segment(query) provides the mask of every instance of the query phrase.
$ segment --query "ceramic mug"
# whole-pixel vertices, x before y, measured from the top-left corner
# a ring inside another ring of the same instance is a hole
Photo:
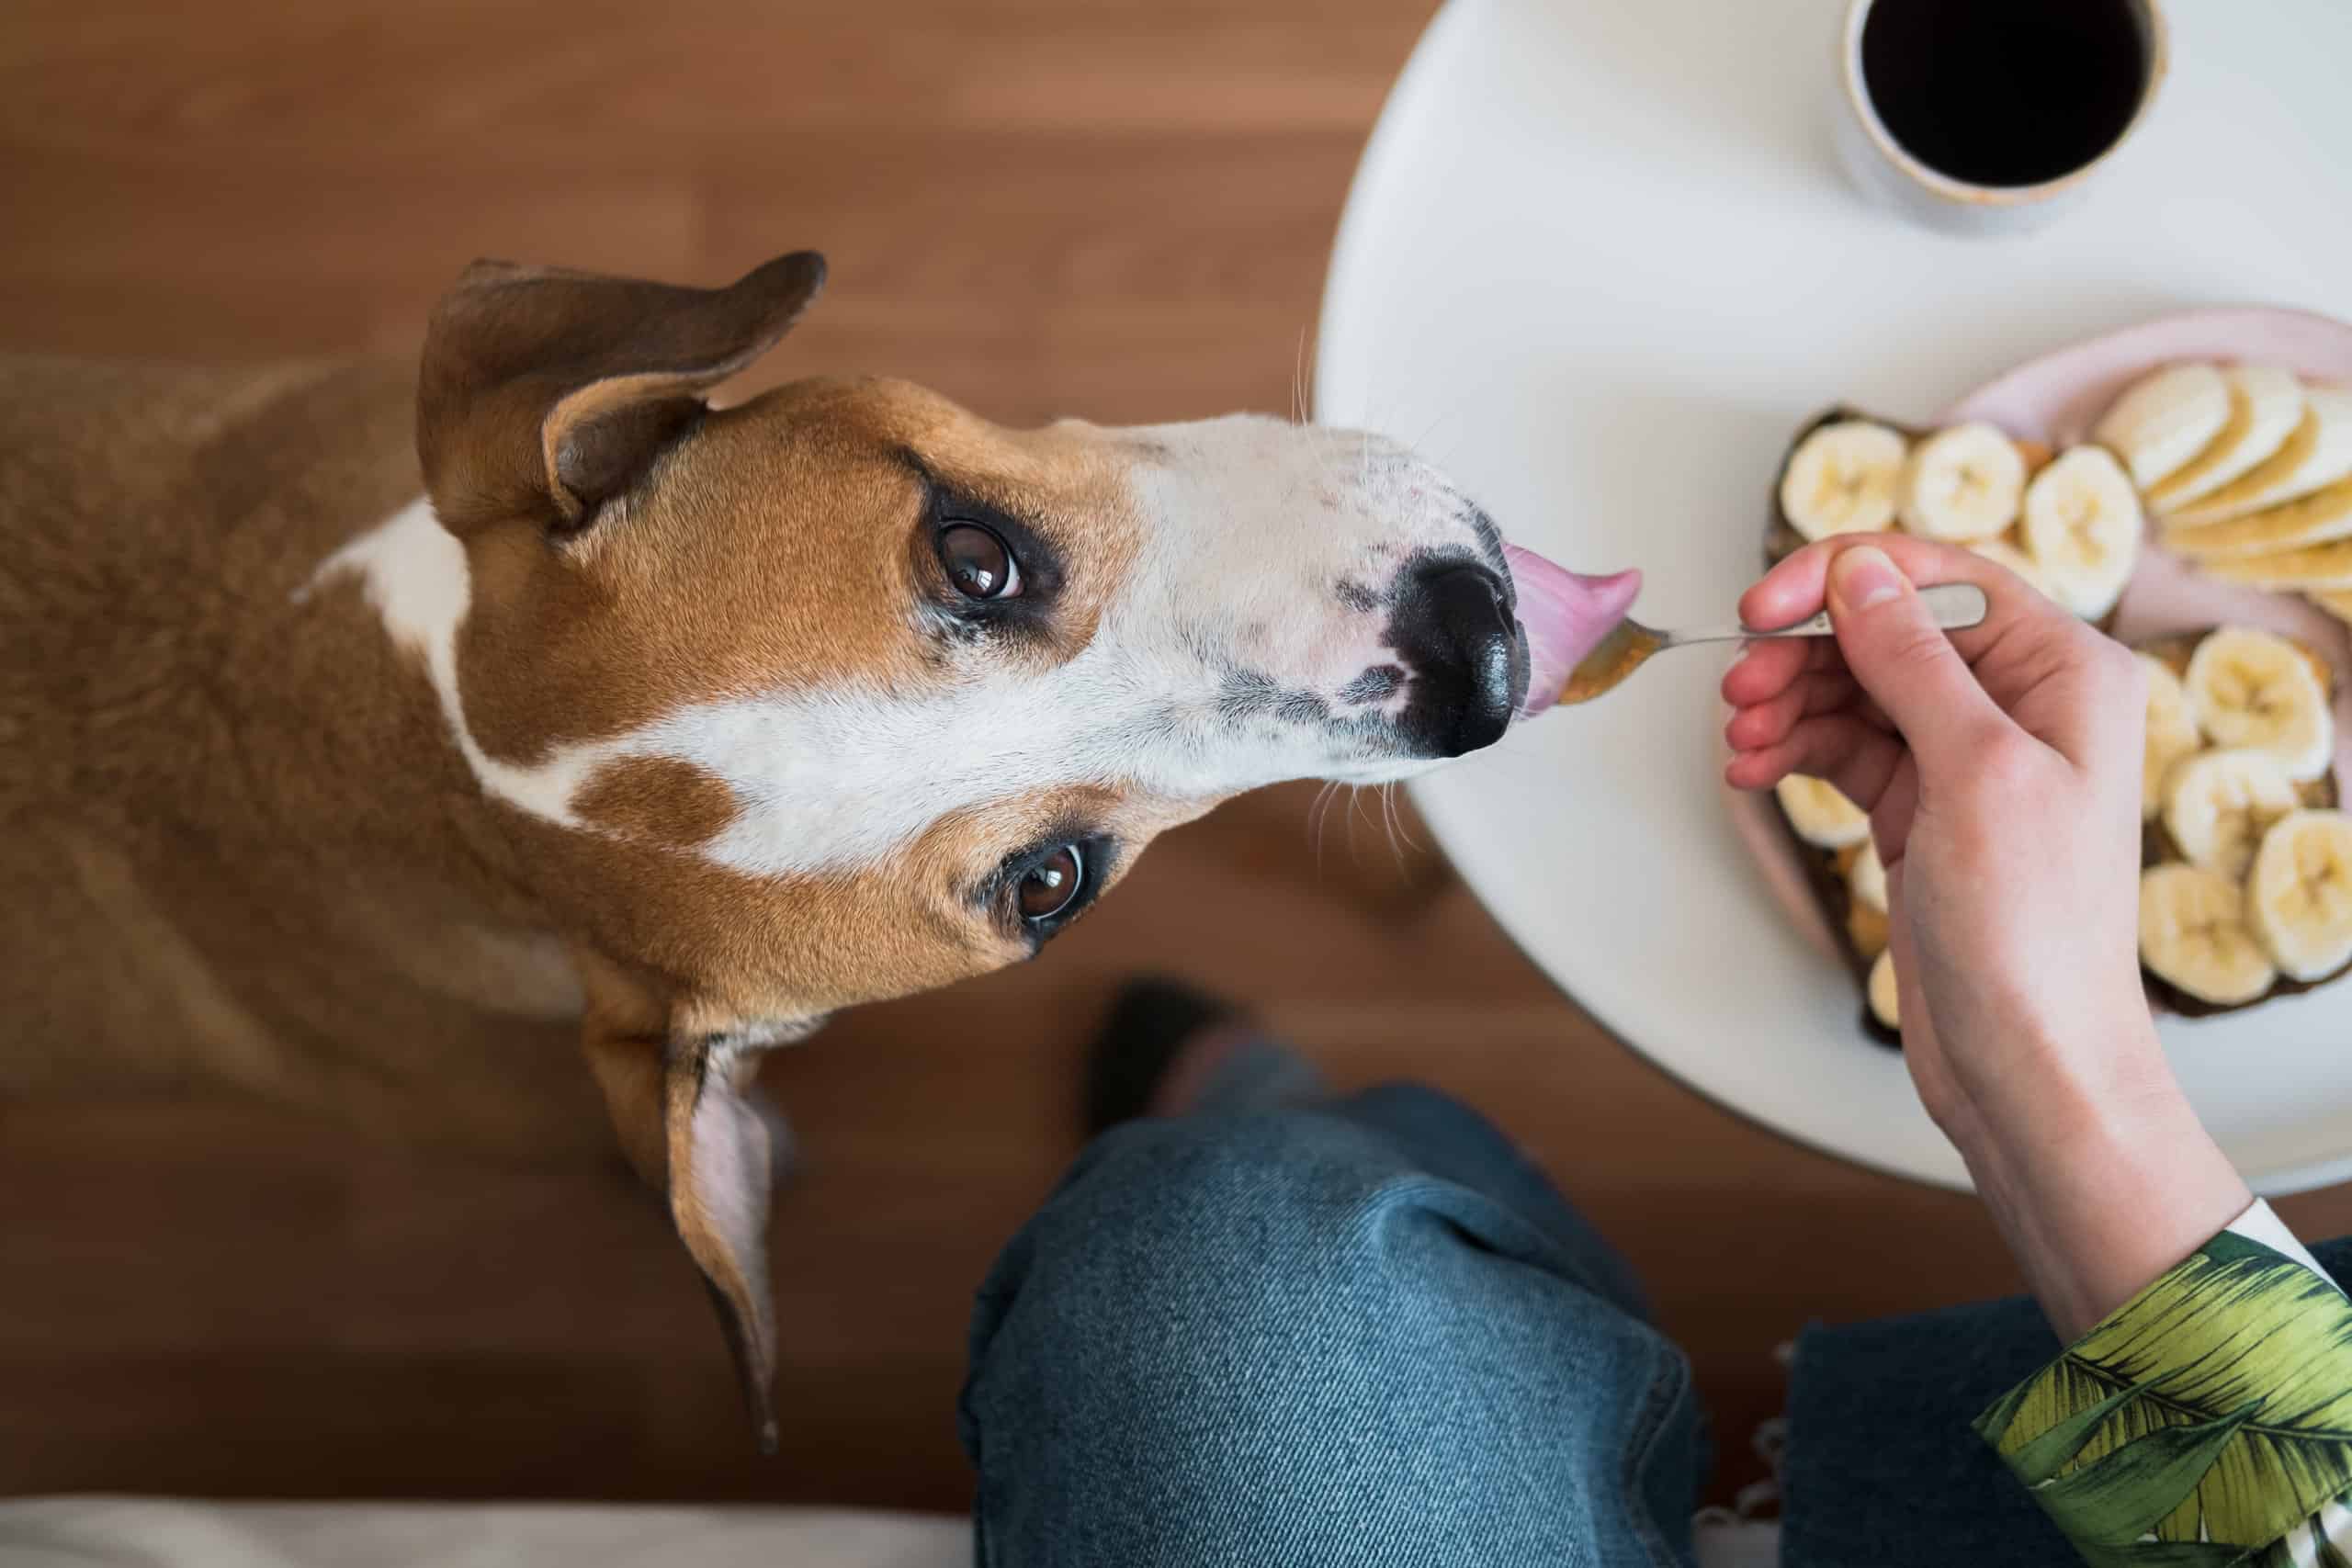
[[[2127,117],[2101,149],[2024,183],[1979,182],[1939,167],[1912,152],[1887,125],[1888,118],[1873,99],[1871,76],[1866,69],[1865,37],[1875,11],[1901,6],[1933,11],[1931,0],[1849,0],[1839,40],[1841,104],[1838,115],[1838,149],[1849,175],[1860,189],[1912,219],[1950,232],[1980,234],[2022,231],[2045,223],[2077,199],[2092,177],[2128,142],[2148,118],[2168,64],[2168,32],[2158,0],[2110,0],[2113,8],[2137,37],[2139,61],[2137,85],[2118,84],[2132,93]],[[2046,8],[2089,0],[2041,0]],[[1915,38],[1913,48],[1928,47]]]

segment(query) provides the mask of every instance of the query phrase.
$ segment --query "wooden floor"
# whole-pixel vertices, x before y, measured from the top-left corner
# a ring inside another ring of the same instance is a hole
[[[2015,1276],[1973,1201],[1880,1179],[1792,1147],[1696,1099],[1621,1048],[1541,979],[1429,853],[1389,849],[1371,803],[1310,834],[1307,789],[1247,799],[1163,841],[1117,896],[1032,968],[852,1017],[774,1065],[771,1083],[805,1135],[808,1165],[776,1214],[786,1430],[780,1460],[752,1458],[707,1306],[659,1215],[611,1160],[573,1155],[498,1164],[210,1101],[0,1105],[0,1486],[282,1495],[737,1497],[961,1507],[968,1481],[952,1433],[968,1292],[1073,1149],[1070,1080],[1080,1044],[1121,975],[1176,969],[1252,1002],[1348,1083],[1409,1075],[1444,1085],[1498,1117],[1623,1243],[1695,1358],[1729,1448],[1780,1399],[1771,1348],[1807,1321],[1924,1307],[2012,1288]],[[910,375],[1010,422],[1067,412],[1111,421],[1287,408],[1332,229],[1362,139],[1430,8],[1428,0],[867,0],[854,6],[759,0],[133,4],[9,0],[0,33],[0,347],[237,358],[412,348],[435,293],[481,253],[709,282],[803,244],[831,254],[834,285],[770,374],[849,368]],[[2311,1231],[2352,1230],[2352,1190],[2282,1206]]]

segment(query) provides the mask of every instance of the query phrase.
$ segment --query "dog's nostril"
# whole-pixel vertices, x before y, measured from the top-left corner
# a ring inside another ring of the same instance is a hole
[[[1400,615],[1400,633],[1424,695],[1414,704],[1426,741],[1441,755],[1459,755],[1492,743],[1505,732],[1526,678],[1525,657],[1501,578],[1483,565],[1457,563],[1419,572]]]
[[[1442,615],[1472,629],[1482,621],[1499,617],[1502,612],[1501,585],[1492,573],[1479,565],[1462,565],[1437,571],[1427,578],[1430,592]]]

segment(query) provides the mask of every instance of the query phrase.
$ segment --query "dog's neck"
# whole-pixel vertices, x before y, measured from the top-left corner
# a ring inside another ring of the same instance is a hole
[[[493,784],[514,770],[484,755],[466,727],[456,675],[456,640],[469,606],[469,583],[463,547],[436,522],[428,502],[419,495],[336,548],[288,597],[298,622],[340,651],[355,640],[389,645],[402,672],[387,689],[358,694],[337,707],[334,719],[352,728],[351,742],[371,750],[388,728],[413,735],[422,705],[436,721],[434,747],[418,750],[440,764],[430,768],[432,817],[478,850],[482,878],[477,891],[519,916],[532,910],[511,855],[474,784],[504,795]]]

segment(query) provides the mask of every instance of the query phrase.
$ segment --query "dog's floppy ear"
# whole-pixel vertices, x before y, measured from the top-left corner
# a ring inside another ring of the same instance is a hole
[[[493,261],[475,262],[437,306],[429,326],[418,384],[418,446],[428,491],[444,524],[460,534],[491,521],[529,514],[558,527],[579,526],[607,498],[630,485],[660,452],[704,414],[703,393],[750,365],[779,340],[821,288],[826,268],[820,254],[804,251],[776,258],[724,288],[700,289]]]
[[[779,1438],[774,1403],[776,1338],[765,1243],[775,1168],[785,1152],[783,1125],[752,1087],[759,1055],[750,1051],[729,1054],[722,1039],[658,1041],[591,1032],[585,1048],[626,1154],[649,1184],[665,1192],[678,1234],[704,1278],[719,1314],[763,1452],[775,1453]]]

